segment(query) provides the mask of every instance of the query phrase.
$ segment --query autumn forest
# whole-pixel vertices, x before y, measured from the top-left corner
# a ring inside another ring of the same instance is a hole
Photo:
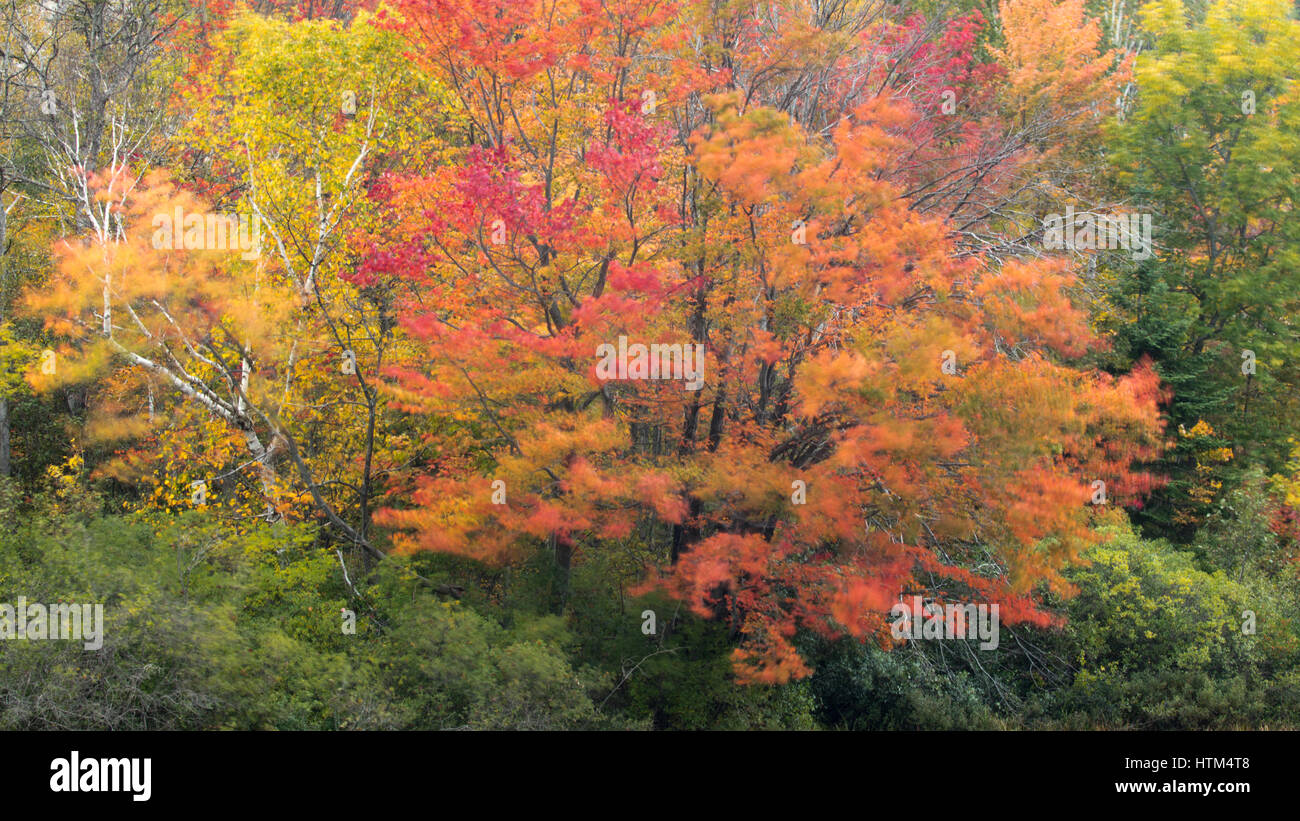
[[[1300,729],[1300,156],[1300,12],[1283,0],[260,0],[0,0],[0,729],[450,729],[541,730]]]

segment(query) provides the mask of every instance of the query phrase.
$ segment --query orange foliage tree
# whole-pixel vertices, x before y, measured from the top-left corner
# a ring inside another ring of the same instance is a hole
[[[888,641],[884,612],[904,592],[1000,603],[1004,621],[1048,621],[1031,596],[1038,584],[1064,590],[1058,571],[1093,540],[1089,503],[1102,481],[1111,501],[1134,497],[1152,482],[1129,465],[1153,452],[1158,437],[1157,378],[1145,366],[1120,379],[1070,366],[1097,341],[1069,296],[1075,277],[1058,261],[996,261],[956,252],[949,221],[908,207],[899,166],[916,108],[887,94],[851,98],[841,115],[816,128],[787,111],[756,103],[730,58],[738,33],[763,39],[748,10],[697,3],[406,0],[387,21],[414,41],[419,62],[457,93],[473,147],[433,176],[387,178],[377,193],[391,210],[391,231],[376,233],[368,269],[410,277],[420,294],[402,313],[407,330],[428,345],[425,364],[393,370],[393,391],[408,407],[460,421],[460,436],[445,439],[412,504],[382,513],[404,549],[444,550],[498,562],[548,548],[563,571],[584,555],[639,539],[659,558],[646,581],[731,625],[740,680],[778,683],[810,672],[792,643],[798,629]],[[803,45],[837,33],[804,20]]]

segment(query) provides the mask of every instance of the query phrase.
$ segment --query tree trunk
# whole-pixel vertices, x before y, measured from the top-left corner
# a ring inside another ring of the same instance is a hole
[[[555,604],[556,612],[562,613],[567,603],[570,582],[572,561],[574,546],[572,541],[569,537],[560,535],[553,535],[552,539],[554,552],[556,581],[555,596]]]

